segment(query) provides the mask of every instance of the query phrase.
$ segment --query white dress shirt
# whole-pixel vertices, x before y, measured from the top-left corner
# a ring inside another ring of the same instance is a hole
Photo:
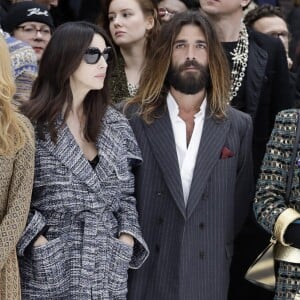
[[[188,146],[187,147],[186,125],[184,121],[179,117],[179,108],[177,103],[170,92],[167,97],[167,104],[170,118],[174,135],[177,154],[179,165],[181,179],[185,204],[187,204],[188,198],[193,177],[193,174],[197,156],[201,138],[203,129],[206,108],[207,102],[206,97],[200,107],[200,111],[194,115],[194,127],[192,135]]]

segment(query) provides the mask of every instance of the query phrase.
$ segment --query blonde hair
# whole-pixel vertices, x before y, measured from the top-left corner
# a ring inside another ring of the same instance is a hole
[[[3,37],[0,34],[0,155],[11,155],[15,153],[23,147],[27,139],[30,138],[31,139],[30,131],[20,117],[20,115],[16,112],[16,108],[12,104],[12,98],[15,92],[15,87],[14,80],[12,72],[10,56],[8,49],[8,46]]]

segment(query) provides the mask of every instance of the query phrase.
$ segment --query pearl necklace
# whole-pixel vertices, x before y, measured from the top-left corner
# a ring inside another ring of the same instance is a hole
[[[235,48],[230,54],[232,55],[233,67],[232,65],[231,76],[231,86],[230,90],[229,101],[231,101],[237,94],[242,84],[243,78],[244,78],[248,60],[248,54],[249,38],[248,33],[246,27],[244,23],[242,23],[242,27],[240,32],[239,35],[239,39]]]

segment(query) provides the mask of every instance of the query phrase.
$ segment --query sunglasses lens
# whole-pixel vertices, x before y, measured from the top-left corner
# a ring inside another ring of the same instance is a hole
[[[105,60],[105,61],[109,61],[108,60],[110,56],[111,47],[107,47],[103,50],[102,55]]]
[[[92,48],[88,48],[85,53],[83,58],[87,64],[96,64],[100,59],[102,55],[106,62],[107,61],[109,57],[109,52],[110,54],[111,47],[108,47],[104,49],[102,53],[101,52],[98,48],[94,48],[90,47]]]
[[[87,64],[94,64],[98,62],[101,56],[100,50],[97,48],[88,48],[85,53],[84,55],[84,59]]]

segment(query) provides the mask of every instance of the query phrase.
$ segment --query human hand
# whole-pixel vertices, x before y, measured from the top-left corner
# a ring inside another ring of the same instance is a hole
[[[133,247],[134,245],[134,240],[132,236],[128,234],[122,233],[119,238],[119,240],[128,245],[129,246]]]
[[[34,247],[41,246],[45,245],[48,241],[43,235],[40,235],[36,240],[33,245]]]

